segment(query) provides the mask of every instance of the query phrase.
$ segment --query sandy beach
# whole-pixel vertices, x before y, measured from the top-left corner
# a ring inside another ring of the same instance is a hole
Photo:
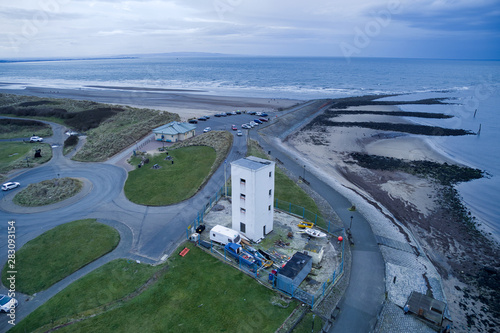
[[[408,228],[421,246],[441,277],[444,292],[456,332],[488,332],[488,328],[499,324],[495,315],[496,307],[494,294],[498,292],[498,276],[488,273],[497,264],[498,246],[483,235],[456,221],[449,208],[443,206],[443,194],[447,189],[435,181],[403,172],[368,169],[355,164],[350,154],[354,152],[417,161],[426,160],[440,163],[457,164],[453,160],[432,149],[423,136],[353,127],[305,126],[302,130],[291,135],[282,143],[284,147],[311,170],[352,199],[365,216],[371,216],[374,233],[397,239],[409,238],[400,227]],[[401,124],[409,123],[407,119],[388,116],[352,114],[336,117],[335,121],[391,122]],[[396,106],[351,107],[343,111],[369,110],[398,111]],[[397,304],[403,300],[398,289],[393,296],[389,287],[389,298]],[[422,268],[422,276],[432,275],[432,268]],[[386,279],[395,266],[386,263]]]
[[[30,96],[87,100],[104,103],[162,110],[174,113],[178,113],[182,120],[205,115],[211,115],[221,112],[227,112],[239,110],[244,111],[256,111],[267,112],[281,110],[303,102],[299,100],[285,99],[220,96],[210,95],[203,91],[199,91],[175,89],[153,89],[147,90],[141,87],[96,86],[85,88],[71,89],[67,88],[63,89],[49,88],[28,86],[24,89],[4,89],[0,87],[0,93]]]
[[[359,166],[349,154],[355,152],[411,160],[424,160],[442,163],[454,164],[453,160],[432,149],[423,136],[357,127],[343,127],[316,125],[308,126],[311,114],[297,117],[304,125],[284,138],[274,138],[271,133],[266,133],[269,139],[274,140],[307,167],[308,172],[312,172],[350,199],[362,213],[370,219],[374,233],[409,243],[416,248],[421,248],[433,264],[419,263],[419,269],[408,273],[408,280],[415,278],[428,285],[441,278],[444,295],[457,331],[483,332],[500,323],[495,315],[498,311],[498,275],[489,267],[496,267],[499,254],[498,247],[482,234],[466,225],[457,222],[449,207],[443,206],[445,187],[432,180],[399,171],[374,170]],[[257,111],[281,111],[304,101],[298,100],[215,96],[185,91],[150,91],[123,89],[116,87],[108,89],[60,89],[32,87],[18,90],[5,89],[0,92],[45,97],[77,99],[155,109],[178,113],[183,120],[204,115],[236,110]],[[408,119],[389,115],[357,114],[348,112],[363,110],[391,112],[400,110],[395,106],[368,105],[345,108],[346,114],[336,117],[334,121],[355,122],[388,122],[404,125],[411,123]],[[400,307],[405,300],[404,295],[388,286],[388,298]],[[389,264],[385,267],[388,274],[400,268]],[[430,292],[438,293],[439,287],[429,288]]]

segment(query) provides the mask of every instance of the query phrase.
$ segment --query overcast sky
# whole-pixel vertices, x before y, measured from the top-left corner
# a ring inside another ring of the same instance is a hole
[[[30,57],[73,57],[174,52],[208,52],[253,55],[389,57],[500,59],[500,0],[290,0],[144,0],[130,1],[108,0],[16,0],[0,4],[0,59]]]

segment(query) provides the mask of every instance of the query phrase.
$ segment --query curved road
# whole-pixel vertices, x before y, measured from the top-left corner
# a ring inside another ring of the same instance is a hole
[[[104,163],[83,163],[70,160],[62,155],[62,146],[66,137],[64,133],[66,129],[61,125],[50,123],[53,127],[54,135],[44,140],[53,146],[53,158],[48,163],[35,168],[18,171],[11,176],[9,181],[19,181],[22,189],[29,184],[59,177],[74,177],[83,178],[90,187],[89,193],[76,200],[69,199],[58,204],[52,205],[50,210],[35,208],[25,208],[21,210],[12,203],[12,198],[19,190],[4,192],[0,200],[0,219],[4,227],[0,227],[0,264],[2,268],[7,258],[7,230],[7,221],[12,220],[16,221],[16,249],[21,248],[25,243],[57,225],[85,218],[95,218],[118,229],[121,236],[120,244],[114,251],[76,272],[48,289],[41,292],[31,300],[27,301],[28,297],[16,294],[20,304],[16,310],[16,323],[69,284],[107,262],[116,258],[128,258],[150,263],[159,262],[164,255],[168,255],[186,238],[186,227],[192,223],[196,217],[197,212],[221,186],[224,180],[224,164],[217,170],[201,190],[193,197],[175,205],[163,207],[151,207],[134,204],[127,200],[123,192],[123,188],[127,175],[126,169],[113,165],[122,159],[130,156],[135,146],[130,148]],[[255,117],[248,115],[237,115],[238,119],[231,118],[213,119],[199,125],[210,126],[214,129],[229,129],[232,122],[247,122]],[[235,135],[234,144],[227,158],[228,163],[246,155],[246,140]],[[4,332],[11,327],[7,324],[8,316],[0,315],[0,332]],[[6,293],[6,288],[1,286],[0,293]],[[151,137],[147,137],[137,144],[147,141]],[[231,169],[227,167],[228,175]]]
[[[313,174],[304,169],[304,164],[292,156],[280,145],[273,138],[283,139],[291,133],[290,128],[297,130],[328,108],[327,101],[313,101],[296,108],[277,121],[258,131],[263,135],[254,135],[254,137],[266,151],[271,151],[271,155],[280,160],[285,168],[297,177],[302,176],[309,182],[309,186],[326,200],[342,220],[346,229],[350,227],[351,215],[353,220],[351,231],[355,246],[351,247],[352,261],[349,285],[343,298],[339,305],[340,311],[330,332],[341,333],[365,333],[373,330],[379,313],[382,308],[385,297],[385,268],[384,261],[370,225],[363,215],[356,211],[352,212],[348,210],[352,205],[346,198]]]
[[[113,165],[132,154],[133,146],[104,163],[83,163],[72,161],[62,155],[62,146],[65,138],[63,126],[51,123],[55,135],[45,141],[58,146],[53,149],[54,158],[43,166],[18,172],[9,180],[21,182],[22,186],[57,177],[73,177],[84,178],[91,186],[88,194],[75,201],[68,200],[53,206],[47,212],[29,208],[20,214],[10,202],[16,191],[3,195],[0,201],[0,217],[1,221],[16,220],[16,247],[20,248],[23,244],[55,226],[82,218],[95,218],[116,228],[120,232],[121,238],[118,248],[39,294],[29,302],[26,297],[18,296],[20,304],[16,312],[16,323],[69,284],[110,260],[124,257],[151,263],[157,262],[173,251],[185,238],[186,227],[196,218],[196,213],[224,182],[224,163],[214,174],[204,187],[194,197],[175,205],[164,207],[150,207],[133,204],[124,197],[123,187],[127,174],[124,168]],[[369,225],[360,214],[354,212],[355,223],[351,231],[356,243],[352,250],[353,260],[350,283],[337,321],[331,332],[369,332],[374,326],[377,315],[382,305],[384,293],[384,268],[381,255]],[[277,137],[290,133],[290,125],[283,126],[285,118],[291,118],[295,123],[292,128],[297,129],[322,110],[323,103],[312,101],[280,114],[280,118],[267,126]],[[327,200],[344,222],[349,220],[351,213],[346,210],[351,205],[346,199],[309,172],[306,177],[313,189]],[[279,147],[265,140],[253,131],[249,132],[267,150],[272,151],[272,155],[279,158],[293,174],[302,175],[304,167]],[[249,115],[239,115],[226,118],[214,118],[205,123],[200,122],[199,127],[210,126],[214,129],[228,129],[231,123],[241,124],[256,118]],[[227,158],[228,163],[246,155],[246,139],[235,136],[234,144]],[[7,251],[6,242],[0,242],[0,265],[5,264]],[[0,316],[0,332],[10,329],[6,316]],[[7,239],[7,228],[0,228],[0,239]],[[0,293],[5,293],[6,288],[2,286]]]

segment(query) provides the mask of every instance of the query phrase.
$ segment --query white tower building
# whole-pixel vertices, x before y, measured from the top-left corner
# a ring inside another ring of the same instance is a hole
[[[273,231],[274,198],[275,162],[251,156],[237,160],[231,163],[232,210],[232,229],[238,231],[250,239],[257,242],[263,239],[265,235]]]

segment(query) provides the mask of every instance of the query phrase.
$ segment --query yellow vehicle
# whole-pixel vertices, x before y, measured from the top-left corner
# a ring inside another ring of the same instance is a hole
[[[313,228],[314,224],[315,223],[305,221],[301,221],[298,225],[298,227],[302,229],[309,228]]]

